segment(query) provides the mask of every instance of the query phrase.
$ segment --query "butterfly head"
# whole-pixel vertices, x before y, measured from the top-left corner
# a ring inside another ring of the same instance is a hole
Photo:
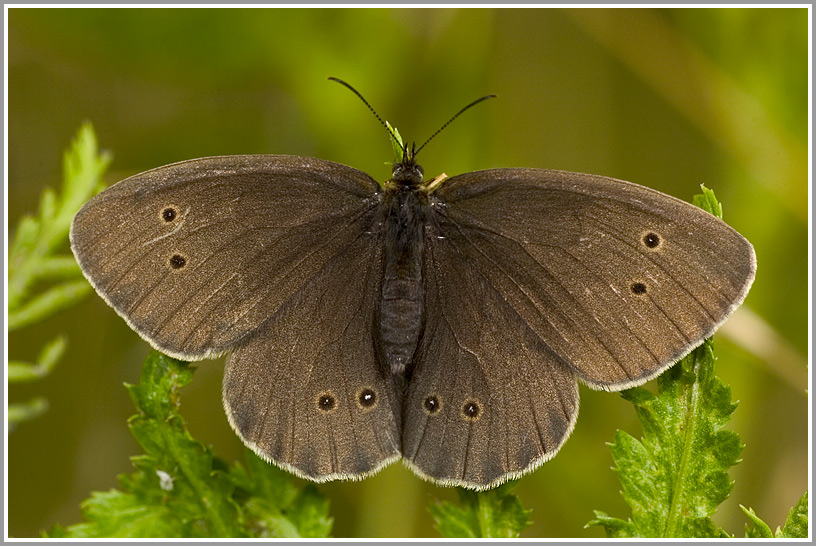
[[[357,95],[389,133],[396,156],[402,158],[393,164],[392,179],[380,185],[385,190],[405,188],[414,190],[420,188],[427,194],[434,192],[448,176],[443,173],[422,185],[424,171],[421,166],[416,163],[416,157],[419,151],[461,114],[473,106],[487,99],[496,98],[494,94],[484,96],[472,102],[463,108],[427,139],[422,145],[417,148],[415,143],[408,147],[403,141],[397,130],[386,121],[384,121],[363,96],[349,84],[344,81],[334,77],[328,79],[343,85]]]
[[[413,188],[419,187],[422,183],[424,172],[423,168],[416,162],[416,145],[412,144],[410,148],[406,146],[402,148],[402,157],[401,161],[397,161],[393,165],[391,182],[395,183],[401,186]]]

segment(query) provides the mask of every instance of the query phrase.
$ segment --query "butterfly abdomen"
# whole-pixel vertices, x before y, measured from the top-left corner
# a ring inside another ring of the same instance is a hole
[[[418,343],[424,316],[424,295],[422,274],[424,217],[424,206],[415,192],[408,188],[402,187],[391,192],[383,201],[383,213],[385,217],[385,263],[378,317],[378,336],[381,346],[380,352],[392,374],[404,375],[411,363]]]

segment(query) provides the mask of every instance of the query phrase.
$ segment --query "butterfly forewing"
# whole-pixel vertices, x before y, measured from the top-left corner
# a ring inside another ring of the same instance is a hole
[[[291,156],[230,156],[192,160],[149,171],[116,184],[87,203],[75,217],[71,232],[72,248],[83,271],[101,295],[129,324],[155,347],[171,355],[193,360],[225,351],[268,319],[286,300],[316,274],[334,254],[332,238],[347,227],[364,207],[369,207],[376,183],[362,172],[330,162]]]
[[[623,181],[593,175],[532,169],[497,169],[450,177],[438,192],[437,210],[452,226],[446,236],[454,235],[460,251],[545,345],[590,386],[616,390],[644,382],[666,368],[709,336],[743,300],[754,277],[755,263],[752,246],[733,229],[705,211],[661,193]]]

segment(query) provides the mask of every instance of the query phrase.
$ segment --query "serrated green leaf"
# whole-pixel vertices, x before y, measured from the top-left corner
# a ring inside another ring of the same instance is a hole
[[[631,538],[637,536],[637,531],[634,523],[630,520],[626,521],[612,517],[601,511],[595,510],[594,512],[596,517],[585,525],[585,528],[596,525],[605,526],[607,536],[611,538]]]
[[[63,157],[64,196],[65,206],[59,214],[67,214],[71,217],[87,199],[102,190],[104,186],[101,180],[101,176],[110,164],[113,156],[108,152],[99,152],[97,139],[92,126],[88,121],[81,125],[76,138]]]
[[[81,523],[62,530],[65,537],[76,538],[142,538],[148,536],[158,536],[170,538],[178,538],[184,536],[184,524],[174,517],[168,507],[160,504],[147,504],[136,496],[115,490],[104,492],[96,492],[81,505],[83,514],[89,522]]]
[[[46,189],[41,196],[39,209],[36,219],[30,215],[23,218],[17,228],[16,235],[21,240],[12,242],[9,255],[8,308],[10,313],[24,305],[31,286],[45,274],[53,277],[53,268],[43,267],[43,263],[52,257],[53,252],[67,243],[69,228],[74,215],[83,203],[102,188],[102,176],[110,161],[110,154],[98,152],[96,137],[90,124],[84,123],[64,156],[62,191],[59,195],[50,189]],[[37,321],[49,313],[39,313]],[[76,292],[74,297],[82,297],[82,293]],[[71,271],[70,276],[76,276],[75,271]]]
[[[532,510],[526,510],[518,497],[510,493],[517,483],[513,481],[488,491],[480,492],[458,489],[461,507],[447,502],[431,504],[429,510],[439,531],[445,538],[509,538],[518,537],[521,531],[531,524],[530,514]]]
[[[808,494],[806,491],[794,507],[789,511],[784,525],[773,533],[769,525],[756,515],[753,509],[740,505],[743,512],[751,521],[754,525],[745,524],[745,534],[746,538],[808,538]]]
[[[179,361],[165,357],[157,352],[152,352],[145,361],[140,376],[140,383],[136,385],[125,385],[136,408],[146,416],[156,420],[162,421],[176,414],[179,406],[179,390],[192,380],[194,368],[188,364],[183,364]]]
[[[434,521],[435,526],[442,536],[448,538],[478,538],[480,535],[478,520],[474,511],[469,509],[464,509],[452,503],[446,502],[438,502],[433,504],[429,505],[429,511]]]
[[[394,154],[396,162],[402,161],[403,157],[404,143],[402,138],[397,128],[393,126],[386,120],[386,126],[389,130],[390,140]]]
[[[745,525],[745,536],[748,538],[773,538],[773,533],[770,527],[756,515],[753,509],[740,505],[740,507],[743,512],[754,524],[754,526]]]
[[[313,484],[307,484],[296,498],[286,513],[294,523],[300,537],[309,538],[321,538],[330,536],[333,523],[333,519],[329,514],[329,501]]]
[[[327,500],[311,485],[301,488],[296,485],[291,475],[262,460],[250,450],[246,450],[248,472],[237,469],[244,476],[237,479],[250,495],[245,504],[245,512],[246,524],[254,531],[252,535],[267,538],[318,538],[330,536],[332,519],[329,515]]]
[[[128,420],[132,433],[144,450],[144,454],[130,458],[136,472],[120,476],[121,491],[94,494],[81,506],[85,522],[65,528],[53,527],[52,536],[81,537],[250,537],[323,537],[329,534],[331,527],[327,500],[313,487],[298,488],[292,476],[260,460],[253,454],[248,456],[248,471],[236,463],[231,468],[215,456],[210,448],[191,437],[180,414],[180,389],[191,381],[195,369],[188,364],[154,352],[146,359],[138,385],[125,385],[139,413]]]
[[[138,385],[127,386],[138,412],[127,423],[146,454],[131,458],[136,473],[120,476],[121,491],[94,494],[81,506],[85,522],[64,529],[68,536],[98,537],[238,537],[246,535],[238,525],[238,508],[230,497],[233,486],[226,473],[216,470],[211,450],[190,436],[179,413],[179,389],[191,380],[193,369],[189,364],[152,352],[145,361]]]
[[[80,128],[78,135],[63,157],[71,158],[70,167],[64,170],[61,194],[47,188],[42,193],[37,216],[25,215],[19,223],[8,251],[8,272],[6,298],[8,316],[6,329],[10,331],[38,322],[75,303],[91,291],[90,285],[82,278],[80,270],[72,256],[53,254],[61,247],[66,247],[72,218],[82,204],[102,187],[102,175],[110,161],[110,155],[98,153],[96,139],[92,127],[86,123]],[[47,374],[59,357],[58,353],[43,360],[42,354],[36,366],[14,361],[7,366],[11,381],[31,380]],[[10,407],[6,418],[11,425],[38,415],[45,411],[47,401],[37,398],[30,402]],[[53,345],[45,348],[52,351],[57,350]]]
[[[610,447],[614,459],[617,464],[613,469],[618,476],[623,488],[623,497],[632,509],[634,520],[633,524],[638,533],[630,536],[653,536],[658,533],[664,514],[652,510],[653,499],[660,495],[659,485],[649,478],[658,472],[658,468],[652,456],[644,445],[639,441],[623,431],[616,431],[615,441]],[[625,461],[626,465],[620,465]]]
[[[593,524],[604,526],[609,536],[650,537],[719,537],[723,532],[710,520],[718,505],[727,498],[733,486],[727,472],[729,467],[737,463],[743,446],[735,432],[722,430],[737,406],[732,402],[730,389],[714,376],[715,361],[711,341],[707,341],[657,379],[657,396],[641,388],[624,391],[623,397],[633,403],[643,430],[643,437],[640,441],[619,430],[611,447],[616,471],[622,485],[622,495],[633,511],[629,522],[607,517],[593,519]]]
[[[179,407],[179,389],[192,379],[193,369],[190,365],[153,351],[148,357],[143,368],[139,385],[129,389],[141,413],[131,418],[128,423],[135,437],[156,464],[153,470],[161,490],[161,471],[173,485],[173,489],[167,493],[171,500],[179,501],[180,513],[187,513],[190,521],[201,519],[204,523],[208,536],[235,537],[243,534],[236,525],[236,507],[230,498],[233,485],[224,473],[214,469],[213,455],[210,449],[192,438],[185,428],[183,420],[177,412]]]
[[[789,512],[782,528],[777,530],[776,538],[808,538],[808,492],[806,491],[794,507]]]
[[[703,185],[701,185],[702,194],[693,195],[693,204],[698,207],[703,209],[717,217],[722,219],[723,215],[722,205],[717,200],[713,191]]]

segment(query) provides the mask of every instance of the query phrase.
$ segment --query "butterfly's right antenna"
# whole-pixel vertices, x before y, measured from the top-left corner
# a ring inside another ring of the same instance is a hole
[[[457,118],[468,109],[485,100],[498,97],[494,94],[489,94],[478,99],[472,102],[463,108],[458,112],[441,127],[426,140],[419,148],[415,149],[414,154],[418,154],[420,150],[424,148],[430,141],[440,133]]]
[[[397,143],[404,154],[406,153],[406,150],[400,139],[395,134],[393,130],[378,114],[363,96],[354,88],[346,82],[338,78],[332,77],[327,78],[344,86],[350,90],[359,97],[379,121],[387,130],[392,137],[393,141]]]

